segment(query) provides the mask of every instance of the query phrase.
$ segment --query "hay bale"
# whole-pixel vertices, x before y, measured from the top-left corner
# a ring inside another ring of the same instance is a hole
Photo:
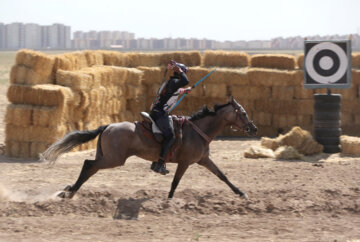
[[[150,85],[154,83],[161,84],[161,83],[164,73],[165,68],[157,67],[152,67],[140,66],[136,69],[138,69],[143,72],[142,83],[148,85]],[[165,78],[168,78],[168,74],[167,77]]]
[[[300,53],[302,54],[297,55],[297,64],[299,68],[300,69],[304,69],[304,53]]]
[[[116,51],[101,51],[99,52],[103,55],[104,65],[115,66],[120,66],[124,67],[129,66],[129,61],[127,53],[124,53]]]
[[[5,118],[5,123],[8,124],[12,124],[23,127],[26,127],[32,124],[32,106],[28,105],[19,105],[9,104],[7,107]]]
[[[244,153],[244,157],[247,158],[275,158],[275,155],[272,149],[265,148],[263,147],[255,146],[251,146],[251,147],[247,149]]]
[[[101,51],[95,51],[87,50],[82,52],[84,53],[87,62],[87,66],[90,67],[96,65],[104,65],[104,59],[103,55]]]
[[[305,159],[303,155],[298,152],[294,147],[290,146],[281,146],[277,148],[274,153],[276,158],[278,159],[293,160],[303,160]]]
[[[358,137],[343,135],[341,136],[340,137],[340,142],[342,151],[341,152],[345,154],[356,155],[360,155],[360,138]]]
[[[15,65],[11,68],[10,75],[10,83],[15,84],[28,84],[32,85],[36,84],[53,83],[54,83],[53,77],[52,73],[48,75],[44,75],[35,71],[32,69],[23,65]]]
[[[12,124],[6,124],[6,128],[5,132],[6,136],[6,140],[30,142],[41,142],[52,143],[56,141],[57,139],[61,138],[65,135],[67,130],[65,126],[61,125],[54,126],[50,127],[35,126],[31,125],[32,126],[23,127]],[[18,131],[21,130],[21,132]]]
[[[274,69],[254,68],[250,68],[248,71],[248,76],[250,85],[265,86],[291,86],[300,85],[304,81],[301,82],[298,76],[298,71],[294,71],[278,70]]]
[[[211,74],[206,80],[206,83],[215,83],[213,84],[219,83],[223,83],[229,85],[248,85],[249,83],[249,79],[247,73],[247,69],[241,68],[243,69],[237,68],[238,69],[222,68],[216,68],[216,71]],[[211,70],[213,69],[208,69]]]
[[[276,149],[281,146],[292,146],[302,154],[306,155],[310,155],[319,153],[323,151],[323,146],[316,142],[308,131],[304,130],[297,126],[293,128],[285,135],[281,135],[274,139],[267,138],[261,139],[261,145],[268,148]]]
[[[207,97],[215,97],[213,98],[227,97],[227,88],[226,84],[220,83],[216,84],[204,84],[204,89],[206,98]]]
[[[304,87],[300,86],[295,86],[294,89],[294,98],[297,99],[312,99],[314,94],[314,90],[312,89],[304,89]]]
[[[85,52],[80,51],[76,51],[76,52],[67,53],[58,55],[55,56],[54,68],[54,72],[56,72],[59,70],[70,70],[68,71],[76,70],[80,70],[80,69],[88,67],[88,63]]]
[[[291,55],[283,54],[257,54],[252,56],[251,57],[250,62],[252,67],[274,68],[277,69],[288,69],[292,70],[296,68],[296,60],[295,56]]]
[[[352,61],[351,59],[352,67],[355,68],[360,68],[360,52],[356,52],[352,53]]]
[[[292,86],[276,86],[272,87],[272,98],[278,100],[286,100],[290,101],[294,99],[294,89],[296,89]]]
[[[272,115],[271,113],[261,112],[254,112],[253,116],[253,120],[256,125],[271,126],[272,122]]]
[[[142,82],[143,75],[143,71],[140,70],[135,68],[115,67],[111,67],[113,70],[113,85],[121,85],[126,84],[126,85],[130,84],[134,86],[140,86]]]
[[[40,52],[31,50],[24,49],[17,51],[16,58],[16,65],[22,65],[26,67],[31,69],[46,80],[47,79],[52,80],[51,76],[52,74],[55,61],[55,59],[53,56],[44,54]]]
[[[66,115],[65,110],[61,107],[54,107],[38,106],[34,107],[33,105],[32,112],[32,125],[36,126],[47,127],[55,127],[65,122],[67,117],[64,115]]]
[[[203,60],[202,66],[208,66],[229,67],[245,67],[249,66],[249,62],[250,58],[248,54],[244,52],[234,51],[226,51],[216,50],[218,51],[206,50],[208,51],[204,51]]]
[[[74,95],[70,88],[49,84],[41,84],[37,85],[30,86],[22,85],[10,85],[7,92],[7,97],[10,102],[14,104],[23,104],[43,106],[62,106],[70,103],[73,101]]]
[[[69,87],[74,90],[87,90],[91,89],[93,77],[90,74],[78,71],[58,70],[56,73],[56,84],[59,85]]]

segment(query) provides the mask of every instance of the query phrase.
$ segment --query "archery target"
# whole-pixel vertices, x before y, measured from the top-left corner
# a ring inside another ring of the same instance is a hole
[[[347,41],[343,42],[332,42],[328,41],[316,42],[314,41],[312,42],[305,43],[305,57],[304,61],[305,67],[305,85],[315,85],[316,88],[329,87],[335,87],[329,85],[348,85],[347,83],[351,72],[349,71],[351,67],[349,57],[349,47]]]

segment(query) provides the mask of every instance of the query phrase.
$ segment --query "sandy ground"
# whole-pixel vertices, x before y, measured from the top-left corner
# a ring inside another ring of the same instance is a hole
[[[230,190],[227,185],[205,169],[194,164],[183,177],[173,199],[166,199],[176,167],[175,163],[167,166],[171,172],[168,176],[158,175],[149,170],[150,162],[133,157],[128,160],[125,166],[98,172],[86,182],[75,197],[71,200],[55,198],[56,193],[67,185],[75,182],[82,166],[83,160],[94,156],[94,151],[70,153],[64,156],[52,167],[34,160],[14,159],[0,155],[0,241],[80,241],[84,240],[103,241],[292,241],[360,241],[360,159],[336,154],[331,155],[323,154],[308,158],[302,162],[267,159],[247,159],[243,157],[243,152],[248,146],[260,143],[258,139],[216,140],[211,145],[211,157],[234,184],[249,195],[249,200],[241,199]],[[3,119],[6,108],[6,86],[0,86],[0,145],[4,143],[4,126]]]

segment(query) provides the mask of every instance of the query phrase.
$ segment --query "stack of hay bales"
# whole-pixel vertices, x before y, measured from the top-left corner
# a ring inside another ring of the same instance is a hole
[[[202,66],[206,66],[227,67],[245,67],[249,66],[250,58],[250,57],[247,53],[243,52],[235,51],[223,51],[219,50],[217,51],[207,50],[209,51],[204,51],[203,60]]]
[[[356,53],[352,53],[352,61],[351,61],[353,69],[354,68],[360,68],[360,52],[354,52]]]
[[[252,66],[257,66],[251,68],[247,71],[249,82],[249,87],[242,92],[253,100],[254,109],[253,110],[253,118],[255,122],[259,127],[259,135],[274,136],[278,134],[278,131],[289,131],[293,126],[300,125],[309,130],[311,129],[313,108],[312,91],[303,90],[302,86],[303,80],[303,74],[298,70],[296,70],[295,57],[286,55],[254,55],[251,59]],[[284,68],[288,68],[286,71]]]
[[[341,147],[342,151],[341,152],[345,154],[356,155],[360,155],[360,138],[358,137],[343,135],[339,137],[341,138],[340,139]]]

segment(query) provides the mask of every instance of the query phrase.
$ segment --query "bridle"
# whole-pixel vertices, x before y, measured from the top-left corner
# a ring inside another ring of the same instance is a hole
[[[247,115],[245,110],[240,105],[236,103],[232,103],[232,106],[235,110],[236,116],[235,121],[231,122],[231,129],[235,131],[237,131],[237,130],[232,128],[232,124],[233,125],[241,129],[245,132],[247,133],[250,132],[251,128],[249,127],[254,126],[254,125],[252,120],[245,119],[244,116]],[[240,128],[238,125],[238,120],[240,120],[243,124]]]

